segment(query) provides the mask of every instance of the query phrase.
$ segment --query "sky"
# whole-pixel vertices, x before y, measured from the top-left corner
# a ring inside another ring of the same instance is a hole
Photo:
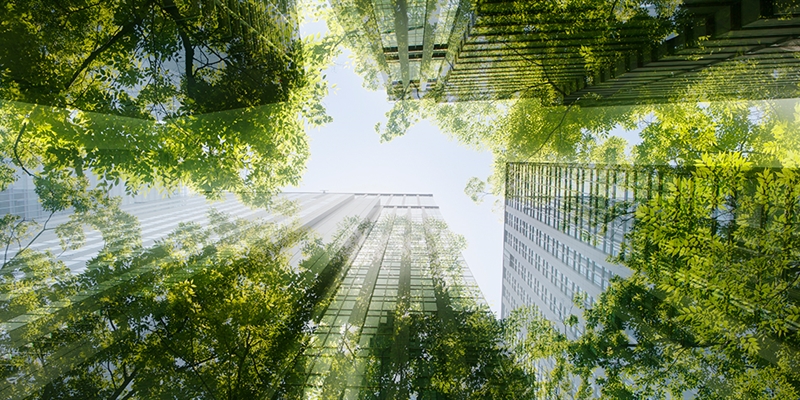
[[[406,135],[385,143],[380,143],[380,135],[373,130],[376,123],[385,121],[385,114],[391,107],[385,91],[369,91],[362,86],[362,80],[349,65],[348,53],[346,50],[325,73],[328,81],[336,86],[323,102],[333,122],[317,129],[310,129],[310,158],[307,164],[307,170],[299,186],[285,191],[372,192],[405,193],[431,193],[451,231],[465,236],[468,246],[463,255],[492,310],[499,316],[501,300],[503,222],[502,211],[492,211],[495,198],[487,196],[481,205],[475,204],[463,191],[470,177],[487,178],[491,173],[492,155],[487,151],[479,152],[451,140],[426,121],[422,121],[410,129]],[[303,34],[319,32],[324,26],[301,27]]]
[[[363,79],[354,72],[349,57],[349,51],[345,50],[325,73],[328,83],[334,87],[323,102],[333,122],[308,132],[310,139],[310,159],[300,185],[285,191],[302,191],[406,193],[431,193],[451,231],[466,237],[468,247],[462,254],[493,312],[500,315],[502,289],[503,213],[496,197],[486,196],[481,204],[476,204],[463,192],[467,182],[472,176],[484,180],[491,174],[492,156],[489,151],[477,151],[450,139],[429,122],[423,120],[412,127],[405,135],[382,144],[374,127],[377,122],[385,123],[385,113],[392,108],[385,90],[371,92],[362,86]],[[327,29],[323,21],[300,25],[301,35],[324,34]],[[637,132],[616,128],[609,133],[627,140],[630,148],[641,141]]]

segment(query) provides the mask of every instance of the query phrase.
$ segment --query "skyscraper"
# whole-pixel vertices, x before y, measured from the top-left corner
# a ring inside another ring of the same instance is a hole
[[[494,319],[460,253],[461,239],[448,231],[430,194],[283,193],[276,201],[275,212],[248,208],[231,196],[213,204],[196,195],[124,205],[123,212],[138,218],[110,220],[112,228],[89,233],[82,248],[62,252],[58,262],[66,264],[77,277],[74,286],[67,277],[59,277],[67,291],[37,283],[38,276],[24,274],[19,280],[34,284],[36,292],[58,301],[43,300],[41,305],[14,305],[25,294],[10,290],[3,296],[2,349],[12,355],[0,391],[4,397],[48,396],[89,387],[145,397],[162,391],[147,378],[150,368],[167,368],[195,393],[222,391],[204,385],[201,371],[183,375],[182,365],[194,357],[193,350],[175,350],[196,342],[199,352],[212,351],[221,342],[233,345],[228,333],[217,337],[216,330],[248,321],[230,314],[227,322],[199,324],[214,331],[199,336],[169,324],[199,320],[216,309],[198,304],[216,299],[199,295],[195,312],[168,317],[174,295],[156,295],[164,287],[168,294],[184,285],[198,285],[191,293],[214,290],[200,283],[229,273],[225,264],[253,256],[273,245],[265,243],[253,247],[251,236],[267,228],[258,221],[268,221],[276,230],[265,238],[279,242],[292,232],[307,232],[307,239],[284,250],[292,281],[272,284],[269,290],[291,293],[290,286],[304,288],[288,309],[273,315],[284,339],[269,336],[271,357],[260,367],[255,354],[248,367],[246,387],[261,384],[266,396],[276,398],[355,397],[377,392],[389,397],[431,397],[449,390],[436,383],[450,367],[481,371],[496,364],[478,361],[497,352]],[[13,251],[10,262],[57,253],[59,237],[50,232],[18,258]],[[157,347],[167,344],[166,366],[136,365],[133,353]],[[142,343],[138,351],[117,341],[119,323]],[[94,315],[114,321],[96,326],[86,320]],[[459,379],[485,380],[485,373],[459,375]],[[116,366],[106,373],[91,366],[110,362]],[[96,373],[95,384],[71,387]],[[127,325],[144,313],[145,325]],[[246,274],[229,282],[241,285],[249,281]],[[233,291],[231,299],[245,298],[247,292]],[[147,301],[164,302],[165,309],[153,308]],[[43,364],[23,362],[30,357],[41,357]],[[271,270],[260,261],[253,272]],[[275,322],[256,320],[250,329]],[[228,374],[227,369],[213,369],[208,374]],[[84,330],[83,338],[69,336],[75,330]],[[252,250],[237,255],[237,248]],[[280,263],[281,255],[269,255]],[[126,306],[116,308],[119,298]],[[137,237],[145,247],[137,247]]]
[[[2,265],[6,278],[13,275],[18,281],[6,281],[0,299],[0,330],[4,337],[0,343],[5,353],[23,357],[27,347],[35,348],[50,336],[70,327],[70,320],[77,315],[101,313],[103,302],[117,295],[128,296],[141,289],[135,282],[148,280],[148,276],[161,274],[167,282],[193,277],[199,272],[186,265],[177,274],[158,272],[159,264],[168,263],[170,258],[165,253],[147,257],[148,251],[159,250],[179,232],[190,229],[189,237],[213,247],[226,240],[235,240],[251,224],[267,222],[277,225],[286,225],[293,230],[313,232],[323,242],[330,243],[336,234],[349,235],[353,232],[342,228],[342,222],[348,218],[367,220],[377,215],[379,203],[376,199],[357,199],[351,194],[290,193],[279,196],[275,201],[288,214],[245,206],[231,194],[216,202],[211,202],[198,195],[179,195],[168,198],[155,198],[123,204],[116,216],[104,216],[104,224],[86,230],[79,245],[69,247],[69,239],[57,229],[44,230],[27,245],[28,238],[18,246],[10,243]],[[12,398],[36,393],[43,388],[57,383],[85,362],[90,366],[103,350],[83,345],[80,340],[67,340],[60,344],[49,344],[57,352],[52,359],[43,355],[44,365],[32,364],[25,368],[10,368],[0,387],[0,397]],[[69,224],[72,214],[63,211],[48,221],[51,226],[63,228]],[[53,271],[48,272],[40,265],[41,270],[31,274],[29,266],[47,257],[53,257]],[[289,249],[291,256],[288,263],[295,269],[306,259],[300,247]],[[321,273],[330,265],[326,260],[315,260],[312,273]],[[224,215],[245,222],[237,226],[223,221]],[[135,314],[142,308],[134,304],[121,312]],[[183,247],[184,256],[190,256],[199,250]],[[228,232],[214,231],[214,226],[229,226]],[[25,297],[43,297],[39,305]],[[62,288],[47,283],[52,280],[61,281]],[[204,239],[203,230],[213,234],[213,238]],[[26,381],[27,385],[13,385],[19,379]],[[330,251],[335,253],[341,243],[330,247]],[[14,238],[4,237],[6,241],[13,242]],[[32,303],[21,307],[21,301]],[[16,361],[7,360],[9,366]],[[198,229],[191,234],[192,226]]]
[[[331,2],[338,22],[349,32],[347,38],[353,40],[358,52],[367,58],[372,68],[380,72],[390,98],[395,99],[419,98],[436,85],[452,63],[456,54],[457,45],[466,31],[471,17],[459,1],[441,0],[434,1],[406,0],[395,2],[382,0],[365,2],[357,2],[350,0],[337,0]]]
[[[789,56],[794,50],[792,43],[800,36],[800,20],[789,16],[790,2],[728,1],[710,3],[693,0],[683,1],[676,13],[665,13],[659,6],[635,7],[625,10],[615,8],[579,9],[577,4],[571,7],[559,8],[547,3],[522,0],[510,2],[477,2],[473,10],[475,18],[460,49],[454,66],[444,80],[443,99],[466,100],[538,96],[542,80],[555,87],[564,104],[601,105],[623,105],[647,102],[663,102],[683,89],[706,78],[713,79],[717,97],[734,97],[750,92],[750,97],[769,89],[768,97],[791,97],[797,94],[791,83],[797,80],[797,60]],[[746,71],[740,70],[743,63],[750,65]]]
[[[583,327],[580,310],[572,303],[575,296],[585,296],[585,306],[591,305],[608,286],[612,276],[630,277],[630,270],[607,259],[619,255],[622,243],[633,222],[626,212],[633,208],[635,198],[643,193],[635,193],[633,182],[661,176],[620,166],[554,164],[544,163],[509,163],[507,167],[502,298],[501,314],[506,318],[513,309],[525,305],[536,305],[546,318],[558,324],[565,322],[570,315],[579,316],[579,323],[569,328],[567,335],[574,339],[582,333]]]
[[[691,191],[694,186],[719,190],[720,183],[708,177],[738,171],[733,167],[716,167],[719,171],[698,173],[694,167],[540,163],[507,163],[502,300],[501,315],[506,318],[516,307],[535,304],[546,318],[558,324],[564,323],[572,314],[578,318],[578,324],[569,327],[567,335],[574,339],[584,332],[582,312],[574,303],[576,296],[583,298],[585,308],[590,307],[607,287],[612,276],[629,277],[633,271],[613,259],[633,260],[625,254],[626,235],[632,232],[637,207],[653,199],[661,201],[667,192],[685,185]],[[759,173],[783,173],[793,177],[793,170],[749,166],[745,173],[741,173],[746,189],[736,201],[718,206],[707,218],[711,223],[707,226],[693,228],[697,231],[707,228],[712,236],[732,235],[737,224],[751,229],[758,224],[758,217],[768,219],[764,211],[755,211],[739,204],[754,200],[758,185],[778,185],[766,180],[762,182]],[[673,199],[673,206],[683,206],[687,199]],[[770,207],[781,208],[773,199]],[[687,237],[697,232],[689,231]]]
[[[789,98],[797,95],[797,58],[792,56],[800,33],[800,20],[793,15],[793,2],[756,0],[707,2],[686,0],[675,9],[675,4],[623,5],[613,2],[588,5],[581,3],[516,0],[512,1],[479,1],[399,2],[395,8],[380,2],[357,3],[336,2],[339,21],[371,21],[349,26],[371,40],[361,41],[362,50],[375,59],[375,68],[382,70],[389,98],[399,100],[431,96],[440,101],[486,100],[522,97],[557,97],[557,103],[591,105],[627,105],[645,102],[662,102],[701,80],[712,79],[716,98],[736,97],[749,92],[748,98]],[[354,13],[361,18],[344,18]]]
[[[354,399],[380,395],[380,398],[434,398],[436,391],[431,381],[443,365],[435,365],[436,341],[466,313],[476,318],[491,318],[485,302],[460,253],[456,236],[449,232],[431,195],[417,194],[357,194],[356,198],[372,199],[380,204],[380,214],[343,275],[337,289],[314,331],[311,341],[298,360],[288,393],[305,398],[337,398]],[[477,358],[480,349],[467,349],[467,356]],[[477,348],[480,343],[470,343]]]

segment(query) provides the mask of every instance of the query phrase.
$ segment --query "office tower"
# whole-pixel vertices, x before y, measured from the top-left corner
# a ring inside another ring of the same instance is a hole
[[[121,207],[127,215],[137,215],[138,224],[114,227],[115,231],[139,238],[148,250],[126,250],[123,241],[108,243],[108,231],[87,233],[84,247],[62,253],[59,259],[88,284],[75,286],[81,290],[46,302],[42,306],[22,309],[12,303],[22,295],[12,291],[3,294],[2,347],[11,355],[0,391],[4,397],[47,396],[65,390],[104,363],[117,363],[109,373],[98,372],[101,383],[123,370],[135,369],[140,372],[117,390],[139,396],[157,394],[159,389],[145,378],[148,368],[125,360],[134,351],[109,336],[104,342],[96,338],[98,327],[80,339],[65,334],[92,315],[106,316],[118,312],[122,321],[134,321],[143,311],[145,300],[131,301],[158,287],[179,287],[186,282],[204,282],[210,265],[239,257],[230,252],[249,241],[246,237],[265,229],[259,222],[274,222],[276,238],[307,231],[309,240],[286,249],[288,266],[299,277],[291,285],[307,285],[298,309],[306,309],[286,323],[284,345],[274,348],[278,358],[260,368],[269,368],[273,373],[257,375],[270,396],[310,396],[318,391],[335,392],[350,397],[376,390],[390,393],[424,392],[437,368],[427,362],[438,353],[440,336],[447,334],[450,342],[475,321],[494,321],[461,256],[458,238],[447,231],[431,195],[397,194],[284,193],[275,201],[282,214],[247,207],[231,196],[213,204],[196,195],[131,204]],[[193,341],[160,337],[171,319],[167,317],[138,333],[142,352],[167,340],[169,350]],[[43,253],[56,251],[59,239],[49,232],[34,250]],[[464,365],[473,365],[484,352],[475,341],[469,340]],[[177,375],[195,391],[207,390],[195,375]],[[42,363],[20,363],[28,353],[30,349],[38,349]],[[178,270],[163,269],[177,258],[197,261],[177,265]],[[211,346],[226,337],[205,337],[198,344]],[[133,302],[120,309],[108,308],[118,298]],[[166,365],[179,366],[191,359],[185,354]],[[219,251],[222,258],[209,264],[203,260]],[[195,240],[206,241],[205,250],[191,247]],[[173,255],[162,249],[180,243]],[[169,295],[152,299],[158,302],[170,299]],[[312,335],[307,343],[299,343],[306,334]],[[101,333],[116,323],[99,327]],[[109,257],[121,260],[110,265]],[[107,360],[118,351],[118,359]]]
[[[356,13],[365,19],[378,21],[377,25],[352,25],[347,29],[354,29],[382,44],[366,51],[378,61],[375,65],[384,72],[386,89],[391,100],[415,99],[426,95],[440,101],[486,100],[523,97],[555,97],[557,103],[590,105],[626,105],[667,101],[698,82],[710,80],[714,98],[739,97],[748,92],[747,98],[788,98],[796,96],[797,66],[794,43],[800,38],[800,19],[795,18],[791,1],[764,2],[756,0],[709,2],[686,0],[673,12],[661,6],[618,7],[613,2],[593,8],[580,4],[558,6],[553,2],[518,0],[500,2],[490,1],[419,3],[412,2],[393,8],[379,2],[368,3],[370,7],[340,6],[338,14]],[[449,34],[449,39],[440,39],[440,33]]]
[[[354,43],[355,50],[369,62],[372,69],[379,71],[390,99],[418,99],[434,87],[455,57],[455,46],[466,31],[470,17],[457,1],[446,0],[426,1],[416,0],[355,2],[348,0],[337,0],[331,2],[337,22],[349,33],[346,39]]]
[[[619,255],[626,234],[632,226],[631,218],[619,216],[635,206],[635,200],[644,194],[634,192],[634,181],[653,178],[658,172],[649,173],[620,166],[554,164],[544,163],[508,163],[507,172],[501,316],[507,317],[513,309],[526,305],[536,305],[545,317],[559,325],[572,315],[579,317],[579,323],[569,328],[567,335],[574,339],[582,333],[584,326],[580,309],[572,303],[576,295],[585,296],[585,305],[590,306],[607,287],[612,276],[630,277],[630,270],[607,259]]]
[[[458,319],[468,315],[491,318],[483,297],[462,258],[453,234],[448,232],[431,195],[397,194],[371,195],[366,198],[380,199],[381,209],[380,215],[345,273],[329,307],[325,310],[310,343],[298,360],[293,378],[289,383],[288,393],[305,398],[367,398],[380,394],[381,398],[433,398],[435,391],[431,382],[432,377],[442,365],[438,366],[434,347],[439,336]],[[476,342],[465,344],[476,348],[466,350],[467,356],[477,359],[481,344]]]
[[[655,198],[662,199],[669,189],[686,185],[721,189],[709,176],[731,174],[737,170],[732,167],[718,167],[718,172],[697,174],[695,167],[542,163],[507,163],[505,213],[503,287],[501,315],[505,318],[514,308],[535,303],[546,318],[557,323],[563,322],[571,315],[577,316],[580,323],[570,328],[568,335],[574,338],[583,333],[582,311],[572,303],[575,296],[584,296],[585,306],[591,306],[608,286],[610,278],[617,276],[624,278],[631,275],[631,270],[612,259],[625,259],[625,242],[634,225],[636,207]],[[733,221],[748,229],[757,229],[759,218],[769,218],[764,212],[750,206],[759,185],[773,185],[776,192],[783,189],[775,182],[761,179],[758,174],[762,173],[794,175],[793,169],[750,167],[740,177],[745,188],[735,202],[717,206],[707,218],[709,226],[697,226],[696,230],[706,229],[717,238],[735,235]],[[775,211],[786,206],[773,199],[763,200]],[[682,206],[688,199],[675,199],[673,206]],[[746,260],[764,249],[750,250]],[[772,221],[765,219],[761,224],[769,228]],[[731,248],[742,247],[740,243]],[[691,231],[685,235],[697,234]]]
[[[62,248],[62,237],[53,229],[47,230],[26,246],[28,238],[19,245],[12,243],[5,255],[3,266],[4,283],[0,305],[0,331],[4,335],[0,345],[9,356],[4,362],[8,368],[0,392],[4,398],[25,397],[58,383],[74,371],[80,371],[83,364],[92,365],[110,343],[95,348],[78,339],[64,339],[48,344],[50,337],[69,330],[75,316],[103,314],[103,304],[116,296],[135,296],[138,291],[147,290],[154,276],[169,282],[191,279],[199,272],[186,265],[181,271],[166,273],[158,265],[170,263],[171,256],[165,250],[166,244],[182,236],[191,241],[177,247],[186,258],[201,250],[188,245],[193,241],[215,248],[219,242],[244,240],[247,228],[269,222],[296,231],[309,231],[326,243],[332,242],[334,234],[344,235],[341,223],[348,218],[368,220],[378,212],[378,200],[357,199],[351,194],[287,193],[274,200],[278,208],[285,207],[289,215],[248,207],[229,194],[220,201],[211,202],[199,195],[185,195],[124,204],[114,216],[101,210],[106,227],[90,223],[83,235],[83,243],[79,246]],[[17,363],[25,358],[26,348],[36,348],[42,345],[56,353],[43,352],[41,362],[22,367]],[[292,268],[299,268],[306,256],[300,246],[288,250],[291,256],[288,262]],[[49,219],[49,226],[62,228],[69,224],[71,213],[62,213]],[[123,315],[141,312],[137,303],[118,309]],[[328,268],[328,263],[317,260],[313,268],[317,274]],[[47,258],[53,258],[51,271],[47,271]],[[41,301],[30,301],[31,296],[42,296]],[[38,265],[38,270],[31,271],[31,265]],[[60,282],[55,288],[51,282]]]
[[[42,217],[44,213],[34,189],[33,178],[26,176],[11,184],[0,192],[0,215],[5,215],[10,214],[19,216],[26,219],[33,219]]]
[[[467,100],[538,96],[542,80],[555,86],[563,104],[578,102],[583,105],[622,105],[666,101],[683,89],[704,79],[714,79],[716,97],[722,98],[771,89],[767,97],[792,97],[797,95],[796,89],[786,88],[798,80],[796,59],[790,56],[795,51],[791,44],[800,36],[800,20],[787,15],[788,2],[726,1],[713,3],[691,0],[683,1],[675,15],[663,15],[653,6],[628,11],[629,15],[617,18],[595,17],[592,13],[600,10],[557,9],[550,4],[522,0],[510,2],[477,2],[474,12],[476,17],[458,54],[457,61],[445,80],[444,98]],[[741,69],[743,63],[750,65],[746,71]]]
[[[605,396],[609,393],[607,376],[615,375],[627,387],[640,387],[643,380],[659,379],[658,390],[686,377],[683,373],[661,376],[661,365],[687,361],[693,365],[705,365],[708,356],[713,367],[702,367],[703,379],[715,381],[740,374],[747,383],[754,368],[769,375],[784,373],[767,369],[783,351],[796,360],[797,323],[794,318],[781,319],[783,310],[796,308],[796,270],[799,176],[795,168],[755,166],[740,154],[722,153],[705,155],[690,165],[621,165],[508,163],[502,309],[504,317],[519,305],[535,304],[543,317],[571,340],[581,336],[576,357],[600,358],[586,384],[597,392],[601,381]],[[757,335],[769,335],[770,346],[789,350],[754,352],[712,343],[710,339],[732,331],[731,336],[758,343]],[[665,398],[703,396],[707,384],[692,383],[671,388]],[[586,308],[592,308],[591,335],[572,299],[580,294]],[[673,328],[683,331],[693,341],[679,344],[675,353],[664,356],[674,344]],[[546,379],[553,366],[551,359],[536,360],[539,377]],[[769,296],[762,295],[755,287],[765,281],[776,283]],[[749,356],[746,367],[731,367],[732,372],[719,373],[731,363]],[[767,317],[780,321],[782,330],[762,327]],[[715,398],[740,390],[728,387],[716,390]],[[657,360],[655,369],[638,362],[644,357]],[[622,373],[612,372],[616,365],[626,365]],[[587,352],[585,345],[594,341],[596,345]],[[687,349],[700,348],[692,356]],[[792,375],[797,369],[792,367],[785,372]],[[609,277],[615,279],[608,291]],[[699,323],[683,323],[691,318]],[[592,304],[600,296],[601,304]]]

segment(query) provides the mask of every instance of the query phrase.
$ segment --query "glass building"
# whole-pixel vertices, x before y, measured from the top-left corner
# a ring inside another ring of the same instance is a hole
[[[631,270],[615,260],[626,260],[625,242],[633,227],[637,206],[653,199],[661,199],[669,189],[686,185],[691,191],[694,185],[720,185],[708,182],[708,176],[696,174],[694,167],[545,163],[518,163],[507,163],[502,301],[501,316],[506,317],[517,307],[535,304],[546,318],[558,324],[563,323],[572,315],[578,318],[579,324],[569,327],[567,334],[573,340],[583,333],[582,310],[576,306],[576,299],[582,301],[585,308],[590,308],[609,285],[610,279],[615,276],[625,278],[631,276]],[[749,214],[748,209],[737,210],[738,204],[722,205],[708,217],[710,231],[715,235],[729,234],[733,223],[758,225],[758,217]],[[792,176],[794,170],[758,167],[750,169],[745,178],[747,190],[741,195],[748,200],[755,196],[757,182],[762,179],[758,173],[785,173]]]
[[[665,169],[650,170],[620,166],[541,163],[508,163],[506,190],[502,302],[502,316],[507,317],[513,309],[525,305],[535,304],[548,320],[561,323],[574,314],[580,322],[570,328],[568,334],[573,340],[583,332],[582,311],[573,303],[576,296],[582,297],[588,308],[608,286],[612,276],[628,277],[632,273],[626,267],[609,260],[620,255],[623,242],[633,223],[631,212],[638,200],[647,199],[661,184]]]
[[[133,232],[141,226],[138,236],[145,248],[159,249],[188,227],[200,228],[193,235],[202,238],[202,229],[207,229],[216,248],[222,248],[253,224],[267,223],[310,234],[313,241],[287,249],[289,267],[313,281],[317,300],[302,332],[295,333],[284,350],[288,356],[270,373],[258,379],[273,379],[265,394],[277,398],[329,398],[362,398],[371,392],[437,398],[426,390],[437,367],[427,363],[438,335],[466,312],[494,320],[461,255],[458,238],[449,232],[431,195],[410,194],[284,193],[277,198],[274,212],[248,207],[231,195],[213,204],[202,196],[185,194],[177,196],[122,204],[121,211],[136,218],[114,227],[114,232]],[[8,355],[0,393],[5,398],[48,397],[80,376],[103,364],[107,352],[113,353],[121,344],[113,339],[98,345],[91,333],[84,339],[70,338],[64,333],[81,326],[73,317],[103,316],[109,312],[103,304],[118,296],[133,299],[141,292],[201,279],[202,267],[190,263],[154,282],[147,277],[160,274],[159,264],[169,263],[172,256],[163,255],[142,263],[139,256],[124,262],[125,266],[109,266],[104,263],[110,245],[123,254],[123,241],[110,242],[108,230],[87,231],[83,246],[62,251],[61,237],[51,230],[41,235],[27,250],[13,249],[7,256],[14,261],[17,251],[24,251],[22,258],[35,254],[58,254],[58,259],[79,281],[90,280],[80,291],[56,295],[39,307],[20,308],[13,304],[26,294],[14,289],[2,294],[2,351]],[[152,388],[133,377],[118,389],[132,396],[146,396]],[[134,320],[143,308],[132,303],[124,309],[122,319]],[[141,333],[143,340],[161,335],[158,323]],[[54,223],[64,224],[70,218],[67,212],[53,217]],[[114,367],[100,378],[114,381]],[[231,225],[222,215],[233,217],[241,223]],[[19,361],[31,357],[40,360],[23,365]],[[19,282],[29,280],[22,270]],[[177,357],[178,368],[187,358]],[[193,252],[185,243],[182,252]],[[198,384],[192,390],[206,390]],[[215,339],[206,337],[210,347]],[[181,346],[185,340],[171,345]]]
[[[456,237],[448,232],[431,195],[399,194],[356,194],[357,198],[380,200],[380,213],[360,248],[352,257],[352,262],[344,273],[330,304],[322,315],[309,343],[298,360],[288,388],[289,397],[357,399],[366,398],[438,398],[430,382],[438,366],[430,361],[436,335],[456,319],[455,313],[491,314],[455,243]]]
[[[585,106],[629,105],[645,102],[664,102],[701,81],[710,81],[714,98],[737,98],[748,92],[747,98],[790,98],[798,95],[796,87],[798,59],[792,55],[800,36],[800,23],[791,0],[765,2],[757,0],[707,2],[688,0],[670,5],[627,5],[611,8],[563,8],[551,2],[511,1],[374,1],[364,3],[337,1],[339,19],[345,26],[360,26],[359,33],[369,39],[357,44],[375,59],[373,67],[381,71],[390,99],[413,99],[428,95],[440,101],[490,100],[522,97],[555,99],[554,105],[579,103]]]
[[[615,9],[610,12],[620,14],[615,18],[593,18],[591,14],[601,10],[587,9],[572,15],[577,10],[559,10],[550,4],[521,1],[503,2],[478,2],[474,8],[475,19],[461,48],[455,66],[446,78],[444,99],[468,100],[540,96],[543,81],[554,87],[563,104],[601,105],[605,106],[667,101],[669,97],[705,79],[714,80],[716,98],[734,98],[744,93],[763,98],[785,98],[797,96],[797,59],[791,55],[800,34],[800,20],[793,16],[795,4],[790,1],[765,2],[756,0],[708,2],[685,0],[674,13],[651,6],[637,9]]]
[[[467,2],[457,0],[402,0],[398,1],[378,0],[363,2],[348,0],[336,0],[331,2],[338,22],[346,29],[354,29],[347,34],[357,48],[370,58],[371,68],[380,71],[382,80],[392,100],[418,99],[434,88],[453,63],[459,43],[465,33],[471,17],[467,11]]]
[[[79,371],[91,365],[103,352],[102,348],[88,346],[80,340],[53,341],[54,353],[39,355],[39,361],[22,368],[13,366],[20,360],[25,358],[26,348],[33,348],[74,324],[70,319],[76,315],[103,314],[101,303],[117,295],[134,297],[137,290],[143,290],[131,284],[148,276],[158,269],[157,264],[168,262],[169,257],[161,254],[144,265],[137,265],[138,256],[129,259],[124,266],[108,265],[109,252],[117,252],[120,259],[125,259],[125,247],[157,249],[182,229],[193,226],[210,230],[215,218],[226,214],[245,223],[225,233],[217,233],[210,243],[223,242],[226,236],[235,237],[251,223],[270,223],[287,226],[294,230],[310,231],[324,242],[332,244],[329,250],[335,252],[348,242],[333,240],[342,237],[353,241],[351,227],[343,228],[343,221],[349,218],[368,220],[377,216],[379,205],[377,198],[370,199],[358,198],[351,194],[289,193],[280,195],[276,202],[284,204],[293,211],[290,216],[247,206],[230,194],[214,203],[204,197],[183,192],[169,196],[148,196],[128,197],[120,207],[121,212],[133,218],[109,218],[107,226],[86,231],[81,246],[65,247],[64,238],[57,230],[46,230],[27,245],[11,246],[5,253],[4,265],[12,266],[16,256],[26,264],[39,255],[57,256],[57,263],[66,267],[79,283],[86,279],[86,284],[76,284],[77,291],[48,292],[52,287],[38,287],[41,277],[24,267],[14,270],[19,283],[8,285],[0,298],[2,339],[0,345],[7,356],[5,360],[6,371],[0,389],[3,398],[24,398],[33,396],[45,388],[68,378],[72,370]],[[40,307],[19,307],[18,301],[34,294],[50,298]],[[297,268],[307,260],[300,247],[289,250],[291,267]],[[198,272],[188,266],[178,273],[165,275],[167,281],[190,278]],[[57,213],[47,223],[63,226],[69,222],[73,211]],[[310,268],[316,273],[325,269],[328,263],[315,262]],[[138,307],[132,304],[125,313],[136,314]],[[68,277],[51,276],[50,280],[68,281]],[[204,235],[198,230],[194,235],[199,238]],[[190,248],[183,249],[191,255]]]

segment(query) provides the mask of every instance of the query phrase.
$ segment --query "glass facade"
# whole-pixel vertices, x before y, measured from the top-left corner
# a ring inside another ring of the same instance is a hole
[[[560,323],[571,315],[578,317],[579,323],[569,329],[574,339],[581,334],[583,323],[580,310],[574,301],[578,295],[584,307],[591,307],[615,276],[628,277],[632,272],[617,261],[626,259],[625,242],[633,227],[637,206],[652,200],[663,201],[669,190],[683,187],[692,191],[696,172],[694,167],[540,163],[508,163],[506,173],[506,183],[502,315],[506,318],[514,308],[535,303],[548,319]],[[738,217],[730,212],[733,203],[715,208],[709,218],[714,221],[710,231],[722,234]],[[768,168],[752,168],[745,182],[748,191],[753,191],[760,178],[758,174],[776,170]],[[756,226],[758,221],[739,219],[738,223]],[[737,248],[742,244],[729,244]]]
[[[436,85],[439,79],[445,75],[456,54],[450,47],[458,44],[462,35],[465,31],[468,18],[463,8],[470,8],[466,1],[442,0],[372,0],[367,7],[360,3],[341,1],[333,2],[339,21],[343,23],[353,18],[353,13],[359,16],[360,33],[368,39],[357,46],[365,46],[377,63],[377,67],[385,73],[385,83],[389,96],[394,100],[419,98]],[[444,62],[447,58],[451,63]]]
[[[580,103],[585,106],[631,105],[642,102],[664,102],[691,84],[708,81],[714,98],[735,98],[746,92],[749,98],[789,98],[797,96],[797,58],[789,56],[800,31],[800,20],[793,16],[791,1],[764,2],[757,0],[707,2],[690,0],[657,7],[635,3],[611,7],[610,16],[602,18],[585,18],[589,15],[607,15],[609,11],[588,6],[579,11],[564,3],[535,3],[524,1],[487,2],[443,0],[375,0],[371,3],[377,22],[382,49],[376,57],[386,59],[388,78],[385,83],[391,99],[415,99],[431,93],[440,101],[509,99],[518,97],[549,98],[556,104]]]
[[[278,196],[273,212],[247,206],[231,195],[213,204],[201,196],[186,194],[125,203],[120,210],[133,218],[114,227],[117,236],[132,235],[133,247],[126,251],[124,241],[110,242],[108,231],[88,231],[82,247],[64,250],[57,234],[49,230],[27,249],[11,248],[6,257],[13,259],[38,254],[58,254],[57,263],[69,269],[62,288],[36,288],[36,294],[47,297],[40,306],[21,308],[18,303],[33,295],[23,287],[11,288],[0,296],[0,346],[7,355],[4,364],[7,368],[0,390],[3,398],[47,397],[62,390],[80,392],[85,389],[68,387],[105,363],[128,369],[127,357],[134,353],[111,336],[101,339],[104,331],[121,323],[146,324],[136,330],[143,344],[154,339],[176,348],[193,343],[192,339],[163,338],[168,318],[140,303],[174,301],[171,293],[147,300],[150,293],[197,281],[198,291],[212,290],[213,285],[202,285],[208,274],[225,274],[226,267],[208,261],[217,252],[229,255],[222,260],[235,260],[234,252],[249,248],[245,238],[258,233],[280,238],[283,232],[308,232],[308,239],[281,251],[289,269],[299,280],[291,284],[314,283],[304,294],[316,298],[309,309],[298,297],[289,307],[308,310],[300,332],[290,333],[286,346],[278,346],[287,355],[268,368],[273,372],[253,380],[272,379],[265,393],[271,398],[364,398],[371,393],[413,393],[420,398],[439,398],[429,384],[436,367],[419,367],[434,352],[433,337],[442,334],[441,324],[452,324],[456,317],[476,313],[494,320],[462,257],[459,238],[448,231],[431,195],[401,194],[285,193]],[[129,376],[131,383],[119,387],[129,395],[145,398],[153,393],[143,372]],[[211,334],[198,341],[201,351],[211,351],[222,338]],[[404,389],[386,382],[397,373],[403,375],[402,382],[414,382]],[[178,373],[191,356],[179,351],[174,355]],[[115,386],[116,372],[101,373],[96,378]],[[116,298],[131,302],[123,311],[108,307]],[[107,324],[92,328],[93,322],[80,323],[95,318],[109,318]],[[62,226],[71,215],[63,212],[51,219]],[[24,270],[20,270],[19,285],[33,282]],[[71,331],[86,329],[85,340],[69,336]],[[199,393],[210,389],[195,381],[190,389]],[[290,324],[268,318],[259,317],[259,323]],[[206,325],[216,331],[232,321]],[[116,246],[117,258],[109,259],[109,246]],[[289,309],[276,316],[281,321],[293,314]],[[193,247],[192,242],[207,243],[205,249]],[[255,301],[242,292],[236,292],[249,303]],[[136,323],[142,312],[154,314]],[[137,250],[134,238],[139,238],[143,250]],[[142,349],[158,348],[159,344],[151,343]],[[120,359],[107,358],[121,350]],[[175,254],[164,251],[174,245]],[[258,252],[269,247],[261,242]],[[239,277],[239,285],[248,279]]]
[[[523,305],[535,304],[553,321],[562,322],[571,315],[579,317],[579,324],[570,328],[570,334],[575,338],[583,332],[582,311],[573,303],[576,296],[581,297],[584,307],[590,307],[607,287],[611,278],[616,275],[626,277],[631,274],[627,268],[610,260],[621,255],[625,235],[632,227],[635,204],[659,192],[668,168],[637,168],[621,166],[538,163],[508,163],[505,218],[502,316],[508,316],[513,309]]]
[[[433,392],[425,393],[426,383],[431,377],[429,372],[406,370],[396,366],[412,364],[412,360],[425,356],[427,343],[418,336],[426,332],[413,330],[414,321],[433,321],[447,319],[453,311],[487,312],[488,308],[475,282],[442,222],[441,216],[430,195],[364,194],[380,197],[383,205],[380,216],[354,257],[335,294],[314,330],[311,340],[298,361],[296,375],[288,393],[304,398],[332,398],[359,399],[393,391],[383,381],[386,371],[396,369],[398,382],[417,381],[414,397],[436,398]]]

